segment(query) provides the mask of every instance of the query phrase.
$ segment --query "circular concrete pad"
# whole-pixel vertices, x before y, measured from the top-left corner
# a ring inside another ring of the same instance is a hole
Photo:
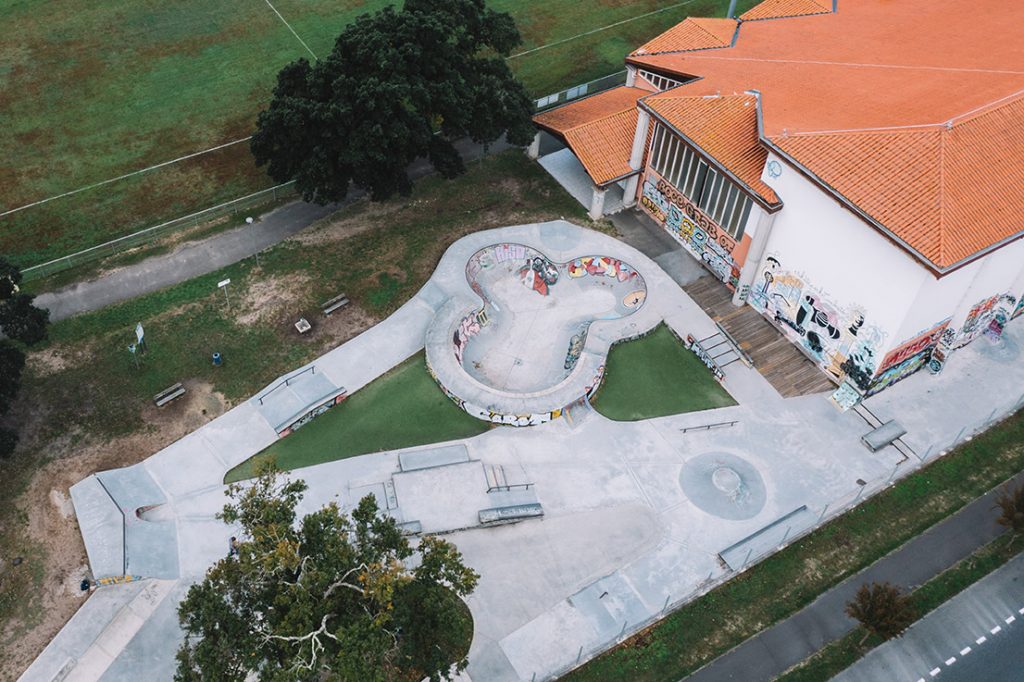
[[[751,463],[733,454],[721,452],[713,452],[697,456],[687,462],[680,473],[680,485],[692,503],[703,511],[727,520],[744,520],[756,516],[764,507],[766,500],[765,486],[762,477]]]

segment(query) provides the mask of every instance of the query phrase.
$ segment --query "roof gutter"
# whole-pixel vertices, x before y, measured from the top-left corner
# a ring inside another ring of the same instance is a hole
[[[660,93],[652,93],[653,94],[639,99],[638,104],[656,120],[671,130],[693,148],[699,152],[701,157],[718,171],[725,175],[735,184],[742,189],[760,206],[769,213],[774,213],[782,209],[784,205],[781,199],[776,203],[770,203],[762,197],[748,184],[739,178],[731,171],[724,166],[698,144],[683,133],[676,127],[655,111],[648,106],[645,100],[649,97]]]

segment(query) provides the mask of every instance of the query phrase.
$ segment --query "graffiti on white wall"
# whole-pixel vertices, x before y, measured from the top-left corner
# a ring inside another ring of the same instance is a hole
[[[656,184],[650,180],[644,182],[641,203],[642,208],[697,258],[703,261],[720,279],[733,288],[737,286],[740,273],[740,266],[733,257],[737,244],[736,240],[706,216],[688,199],[664,179],[658,179]],[[655,174],[649,171],[648,178],[657,178]]]
[[[1011,318],[1015,318],[1020,315],[1024,313],[1024,294],[1022,294],[1018,300],[1016,306],[1011,314]]]
[[[873,395],[912,374],[926,365],[929,361],[935,348],[939,343],[952,318],[947,318],[934,326],[916,335],[889,352],[882,361],[875,378],[867,394]]]
[[[802,273],[787,270],[776,253],[767,257],[749,293],[749,303],[775,322],[788,338],[799,344],[823,369],[837,379],[847,377],[861,390],[867,390],[878,366],[877,356],[885,337],[884,332],[876,326],[867,323],[865,311],[857,307],[836,305],[828,295],[808,282]]]

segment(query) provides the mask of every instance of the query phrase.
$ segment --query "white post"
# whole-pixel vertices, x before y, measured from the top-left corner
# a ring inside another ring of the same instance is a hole
[[[604,213],[604,204],[606,189],[594,186],[592,200],[589,215],[595,221],[603,217]]]
[[[541,135],[541,131],[537,131],[532,141],[528,147],[527,152],[528,157],[534,160],[539,158]]]
[[[636,73],[636,68],[630,65],[626,65],[626,70],[627,72],[625,85],[628,87],[632,87],[635,85]]]
[[[761,263],[776,215],[775,213],[769,213],[756,204],[754,210],[758,212],[755,232],[739,278],[738,284],[732,299],[733,306],[742,307],[745,303],[751,287],[757,285],[754,281],[757,273],[761,267]]]

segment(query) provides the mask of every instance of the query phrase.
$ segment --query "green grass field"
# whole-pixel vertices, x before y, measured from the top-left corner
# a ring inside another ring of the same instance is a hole
[[[65,0],[17,0],[0,4],[0,19],[7,30],[0,52],[0,88],[4,93],[5,135],[0,136],[0,212],[250,135],[257,112],[267,103],[278,69],[307,52],[264,2],[216,3],[192,0],[81,4]],[[0,218],[0,250],[26,267],[270,186],[271,182],[254,165],[244,143]],[[512,12],[525,39],[521,51],[545,45],[659,9],[672,9],[511,60],[514,69],[538,97],[620,69],[625,53],[688,15],[723,14],[727,0],[699,0],[678,8],[673,0],[601,0],[585,3],[574,0],[490,0],[493,7]],[[388,5],[387,0],[276,0],[275,6],[316,54],[326,55],[339,31],[358,14]]]
[[[427,371],[424,356],[421,352],[353,394],[350,398],[227,473],[224,482],[229,483],[254,477],[258,463],[271,459],[279,469],[290,470],[364,454],[471,437],[485,432],[490,425],[471,416],[454,404],[441,390]]]
[[[633,421],[681,413],[736,405],[734,401],[693,353],[686,349],[663,323],[652,333],[640,339],[613,346],[608,357],[605,381],[593,405],[598,412],[611,419],[619,421]]]

